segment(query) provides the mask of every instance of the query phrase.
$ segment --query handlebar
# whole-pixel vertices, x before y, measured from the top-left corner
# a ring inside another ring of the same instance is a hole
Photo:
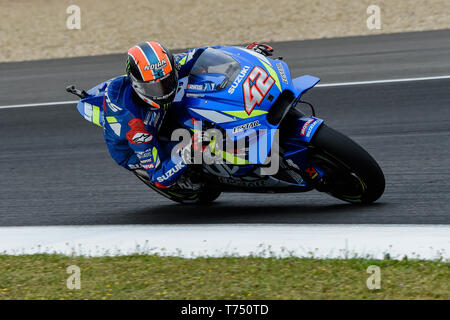
[[[84,98],[89,95],[88,94],[85,90],[80,90],[75,87],[75,85],[71,85],[66,87],[66,91],[77,96],[82,99],[83,98]]]

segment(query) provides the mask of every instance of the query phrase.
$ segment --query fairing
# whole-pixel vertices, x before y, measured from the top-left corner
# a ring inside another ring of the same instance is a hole
[[[258,146],[252,150],[257,150],[256,154],[250,153],[247,160],[236,165],[232,165],[232,172],[226,172],[232,176],[245,176],[254,169],[254,164],[265,164],[271,152],[275,136],[279,123],[273,124],[269,123],[267,116],[282,92],[289,92],[293,97],[292,108],[300,100],[301,95],[318,83],[321,79],[307,75],[292,79],[289,69],[284,61],[271,59],[253,51],[239,47],[226,46],[216,48],[214,54],[218,51],[225,62],[222,66],[218,63],[215,68],[194,68],[192,74],[178,80],[178,90],[171,108],[179,124],[188,129],[195,131],[199,122],[206,124],[210,127],[226,131],[229,137],[235,141],[249,137],[249,149],[262,143],[267,145],[262,155]],[[306,116],[297,119],[290,137],[283,142],[287,147],[285,158],[302,164],[301,170],[309,169],[306,153],[307,146],[324,120]],[[84,118],[100,126],[103,124],[103,112],[102,107],[107,81],[89,90],[89,96],[78,103],[78,109]],[[291,185],[306,189],[311,188],[305,181]],[[212,52],[207,49],[203,54]],[[225,160],[230,160],[224,155]]]

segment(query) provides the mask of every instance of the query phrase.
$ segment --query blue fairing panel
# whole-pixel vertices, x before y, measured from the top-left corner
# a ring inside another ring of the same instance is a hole
[[[104,82],[87,91],[88,96],[80,100],[77,105],[77,108],[80,114],[87,120],[99,126],[103,126],[103,109],[102,109],[105,90],[107,86],[108,82]]]
[[[297,97],[299,96],[316,85],[320,80],[320,78],[308,75],[304,75],[304,76],[299,77],[292,80],[293,87],[295,91],[294,93]]]

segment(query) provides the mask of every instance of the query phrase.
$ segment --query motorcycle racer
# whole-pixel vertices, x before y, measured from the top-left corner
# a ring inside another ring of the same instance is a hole
[[[187,168],[180,155],[173,158],[158,137],[158,133],[166,113],[170,107],[176,95],[179,79],[188,75],[196,60],[207,47],[192,49],[180,54],[173,54],[161,44],[151,41],[138,44],[128,50],[126,64],[126,75],[120,76],[111,80],[106,87],[103,105],[105,119],[104,136],[108,149],[113,159],[120,165],[131,171],[146,172],[150,181],[158,188],[164,189],[173,185],[183,174]],[[271,55],[273,50],[270,46],[254,42],[246,47],[264,55]]]

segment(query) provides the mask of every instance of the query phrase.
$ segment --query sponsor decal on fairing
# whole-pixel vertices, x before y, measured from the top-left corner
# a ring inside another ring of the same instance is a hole
[[[233,94],[235,90],[241,82],[247,73],[250,68],[249,66],[245,66],[240,72],[235,79],[233,83],[229,89],[228,88],[228,93],[231,94]]]
[[[234,127],[233,129],[233,133],[236,133],[241,132],[245,130],[254,128],[260,126],[260,124],[259,120],[255,120],[255,121],[238,126]]]
[[[277,63],[276,65],[279,72],[282,80],[284,83],[288,84],[288,81],[286,75],[284,71],[284,69],[281,63]]]
[[[314,120],[315,119],[308,119],[304,124],[300,132],[300,133],[303,137],[306,133],[306,131],[308,127]]]
[[[205,94],[190,93],[186,93],[186,97],[201,98],[205,97]]]
[[[247,181],[241,178],[231,177],[218,177],[218,180],[222,183],[230,185],[248,187],[261,187],[270,186],[278,184],[278,180],[258,179],[253,179],[253,181]]]
[[[189,84],[187,85],[187,89],[199,91],[214,91],[215,87],[215,83],[204,83],[203,85],[199,84]]]
[[[313,130],[319,122],[318,120],[315,120],[309,127],[306,133],[306,137],[308,137],[309,138]]]

